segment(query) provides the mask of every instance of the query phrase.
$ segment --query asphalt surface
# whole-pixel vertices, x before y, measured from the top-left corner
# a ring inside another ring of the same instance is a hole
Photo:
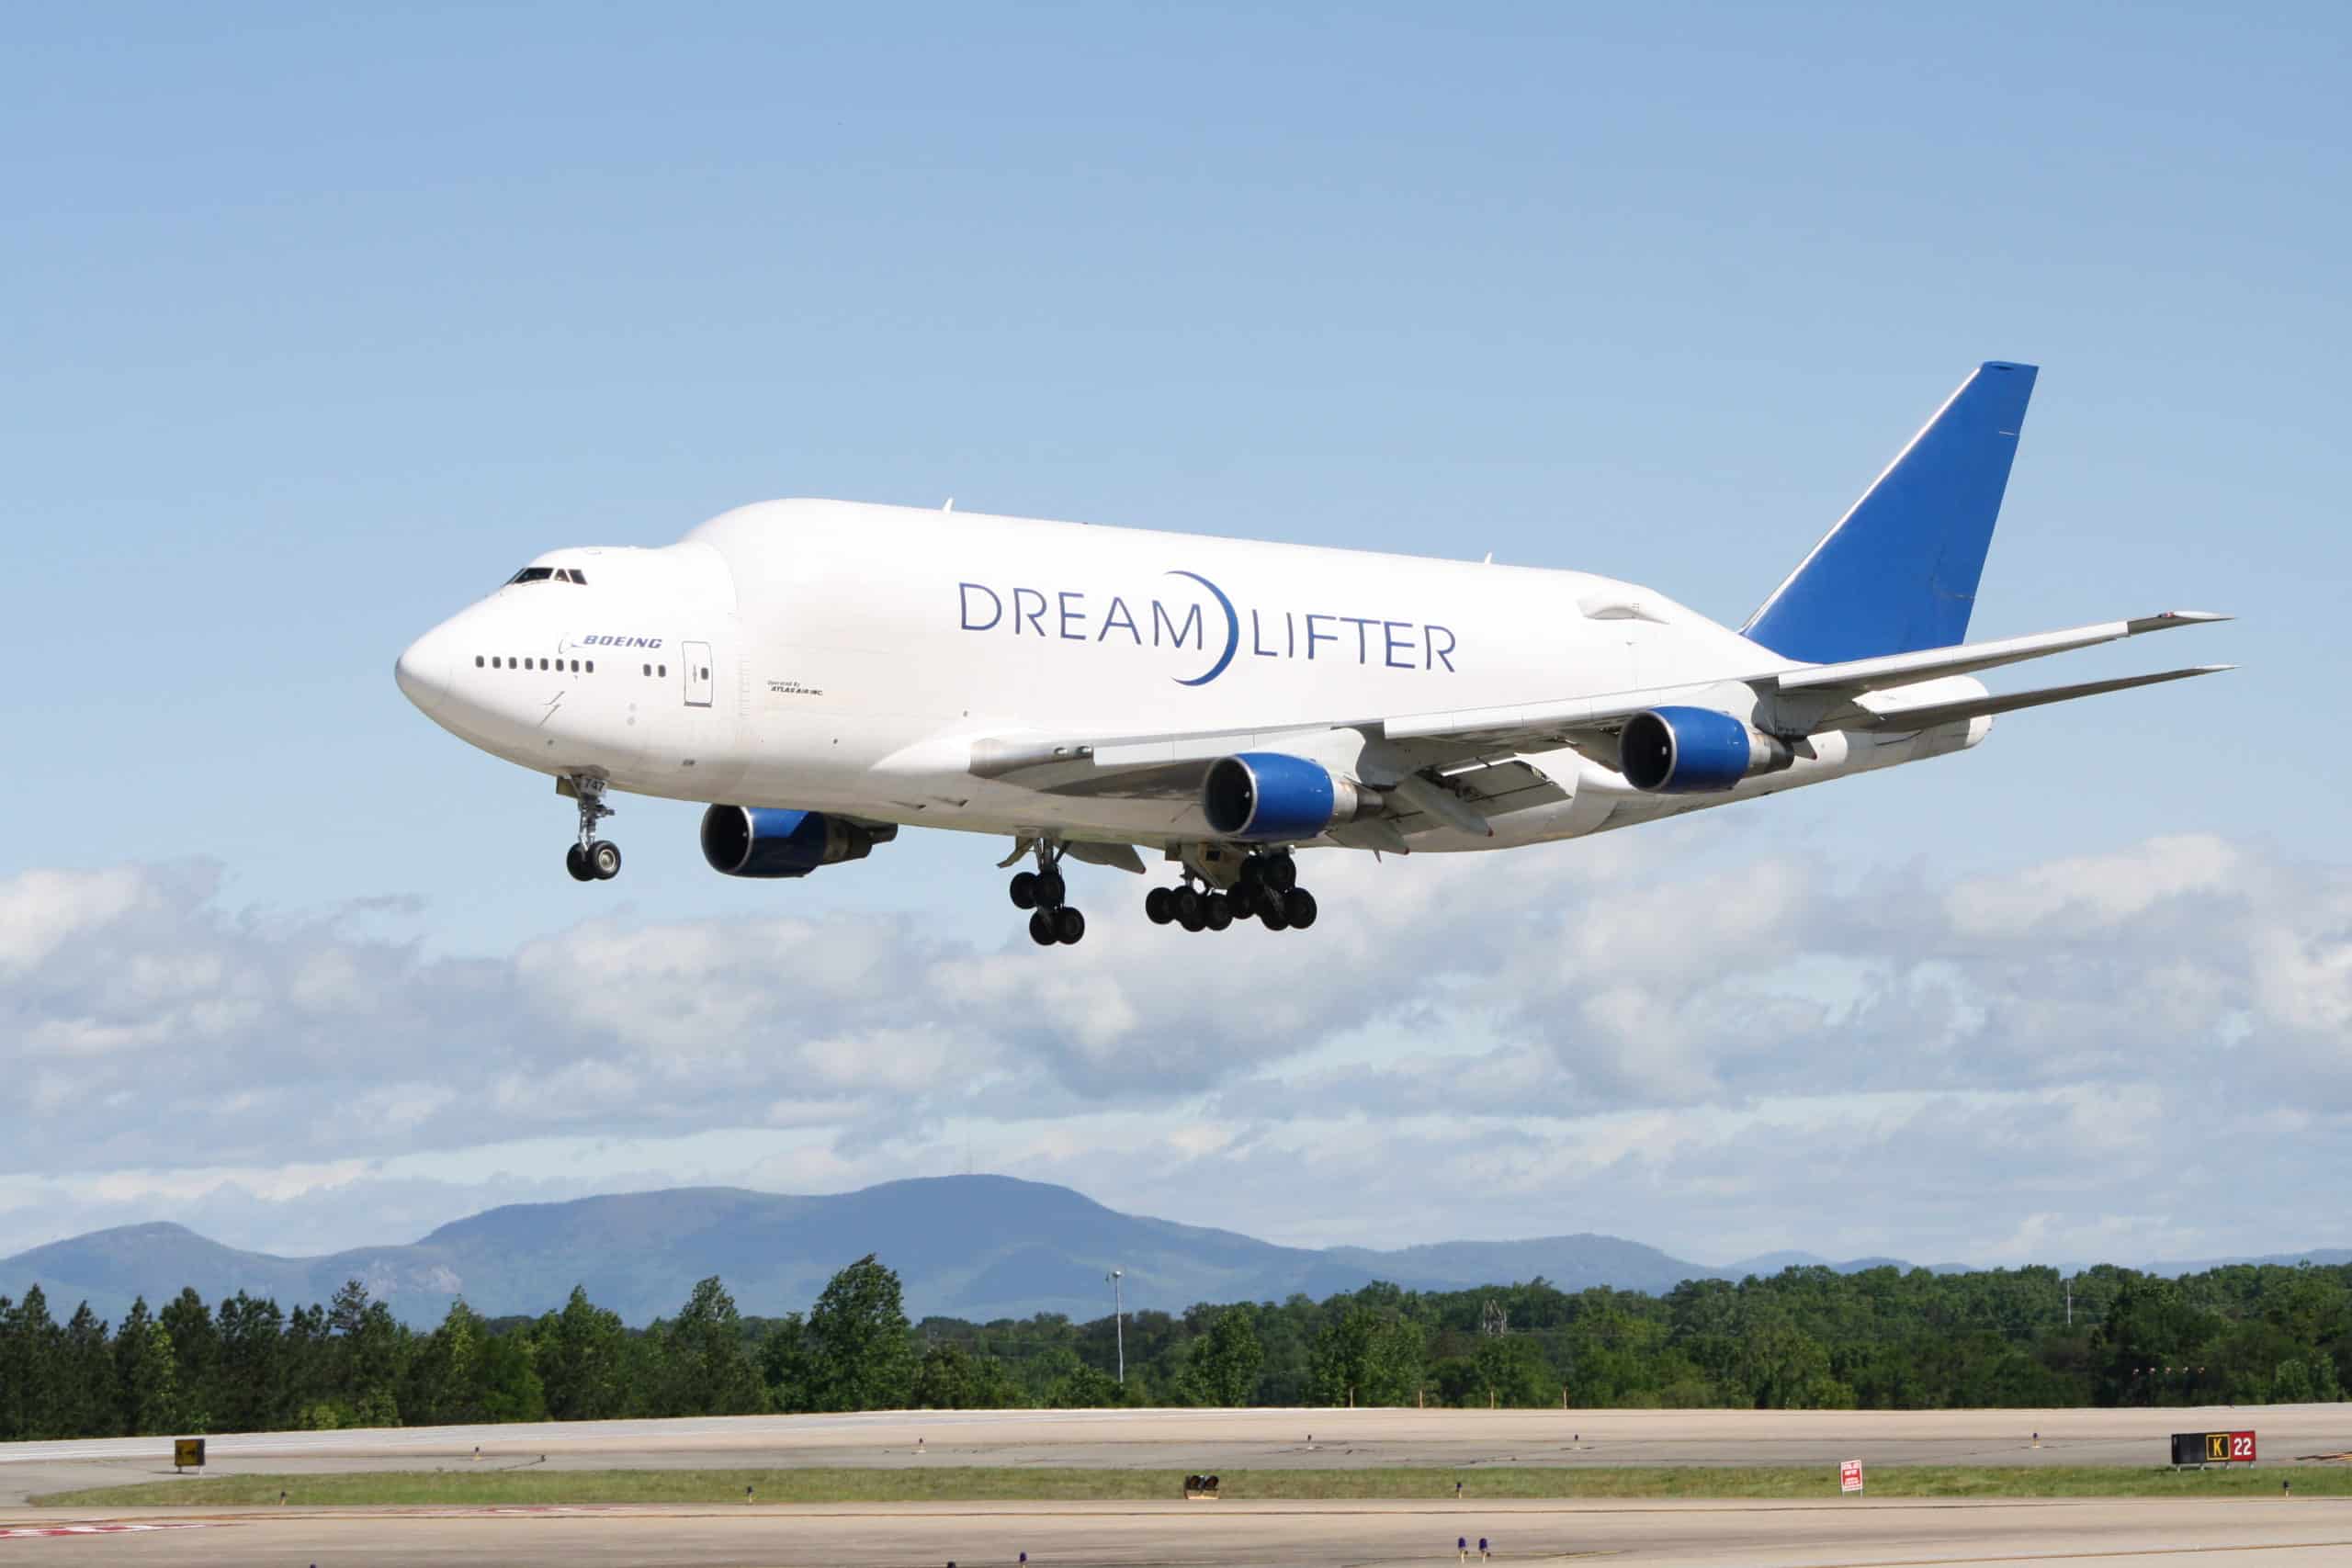
[[[1439,1466],[1458,1470],[1473,1485],[1464,1503],[963,1504],[721,1508],[30,1509],[28,1495],[171,1477],[168,1442],[152,1438],[0,1446],[0,1568],[14,1560],[186,1564],[496,1563],[885,1564],[1033,1562],[1126,1564],[1450,1562],[1455,1539],[1489,1539],[1500,1562],[1564,1561],[1599,1552],[1625,1564],[1753,1564],[1764,1568],[2083,1561],[2288,1568],[2300,1562],[2352,1563],[2352,1498],[1805,1503],[1477,1502],[1475,1477],[1480,1467],[1793,1464],[2048,1464],[2160,1466],[2172,1430],[2256,1430],[2263,1466],[2290,1476],[2302,1456],[2352,1450],[2352,1404],[2187,1411],[1747,1412],[1734,1411],[1187,1411],[922,1413],[236,1435],[209,1438],[208,1473],[327,1473],[392,1470],[993,1465],[1191,1470]]]
[[[19,1562],[150,1563],[177,1568],[243,1568],[254,1563],[430,1562],[439,1568],[554,1564],[573,1568],[646,1563],[899,1568],[916,1564],[1031,1564],[1171,1565],[1226,1563],[1377,1565],[1458,1563],[1457,1540],[1489,1541],[1495,1562],[1605,1561],[1631,1568],[1910,1568],[1928,1563],[2020,1564],[2070,1562],[2197,1568],[2282,1568],[2352,1562],[2352,1500],[2232,1500],[2134,1502],[1714,1504],[1102,1504],[701,1510],[157,1513],[93,1518],[78,1527],[116,1532],[69,1537],[14,1538],[0,1521],[0,1553]]]
[[[209,1438],[209,1473],[321,1472],[542,1464],[550,1469],[737,1468],[956,1464],[1224,1471],[1278,1468],[1820,1464],[1858,1457],[1871,1464],[2162,1466],[2172,1431],[2256,1429],[2261,1466],[2293,1464],[2301,1455],[2352,1451],[2352,1404],[2228,1409],[1891,1412],[1705,1411],[1170,1410],[893,1413],[233,1435]],[[0,1446],[0,1506],[38,1494],[170,1477],[168,1442],[141,1438]]]

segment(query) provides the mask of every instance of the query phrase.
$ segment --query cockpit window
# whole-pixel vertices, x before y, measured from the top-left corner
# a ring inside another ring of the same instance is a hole
[[[508,585],[550,581],[582,585],[587,582],[583,572],[577,569],[555,569],[535,566],[524,568],[508,580]]]

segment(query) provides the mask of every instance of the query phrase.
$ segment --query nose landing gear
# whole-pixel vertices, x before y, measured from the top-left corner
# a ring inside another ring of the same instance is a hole
[[[605,779],[586,774],[571,774],[563,781],[577,802],[579,810],[578,840],[566,852],[565,863],[568,873],[577,881],[609,880],[619,874],[623,857],[617,844],[595,837],[597,821],[615,813],[602,802],[606,786]]]
[[[1082,912],[1066,903],[1067,886],[1058,866],[1063,852],[1041,839],[1035,848],[1040,870],[1018,872],[1011,878],[1008,893],[1015,908],[1032,911],[1028,930],[1033,941],[1040,946],[1074,945],[1085,935],[1086,922]]]

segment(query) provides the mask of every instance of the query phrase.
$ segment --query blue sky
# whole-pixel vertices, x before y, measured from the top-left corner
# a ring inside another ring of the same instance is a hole
[[[407,708],[389,673],[402,643],[551,545],[661,542],[743,500],[811,493],[1579,567],[1634,578],[1724,619],[1745,615],[1971,366],[1995,356],[2044,367],[1972,633],[1993,637],[2182,605],[2238,613],[2234,626],[2072,659],[2063,679],[2214,659],[2245,667],[2214,682],[2011,719],[1981,752],[1660,835],[1661,876],[1796,853],[1850,886],[1890,876],[1930,891],[2079,862],[2126,867],[2149,841],[2217,841],[2303,891],[2324,932],[2346,856],[2338,784],[2352,759],[2336,670],[2346,545],[2347,24],[2341,7],[602,7],[49,9],[17,16],[0,67],[0,446],[12,823],[0,873],[204,884],[126,953],[330,928],[368,953],[496,967],[598,938],[784,919],[1012,958],[991,842],[917,834],[873,861],[789,887],[729,885],[699,863],[690,807],[625,801],[626,880],[583,891],[557,866],[570,818],[541,782],[460,747]],[[394,1174],[307,1185],[281,1170],[220,1225],[245,1239],[376,1235]],[[1585,1224],[1708,1254],[1839,1242],[1832,1216],[1770,1235],[1629,1198]],[[654,1150],[564,1157],[589,1180],[693,1173],[824,1183],[906,1172],[844,1156],[819,1119],[828,1159],[773,1171]],[[1306,1168],[1299,1207],[1255,1227],[1305,1239],[1360,1232],[1358,1200]],[[1921,1252],[1971,1241],[1887,1196],[1854,1240]],[[481,1177],[435,1201],[456,1211],[501,1190],[476,1134],[408,1152]],[[1218,1147],[1177,1125],[1251,1126],[1245,1106],[1139,1109],[1170,1151]],[[972,1142],[969,1115],[926,1101],[908,1167]],[[266,1150],[197,1141],[161,1162],[277,1171]],[[50,1001],[52,954],[11,982],[21,1037]],[[1367,1020],[1363,1060],[1411,1055],[1412,1032]],[[1751,1115],[1756,1089],[1724,1087],[1684,1114]],[[676,1137],[759,1142],[714,1109]],[[104,1219],[154,1206],[131,1196],[41,1211]],[[329,1039],[308,1071],[363,1098]],[[224,1035],[224,1069],[284,1043]],[[627,1129],[585,1114],[560,1136],[627,1140]],[[1036,1136],[1006,1130],[995,1163],[1016,1169]],[[2111,1217],[2080,1204],[2050,1235],[2064,1239]],[[0,1243],[46,1234],[23,1200]]]

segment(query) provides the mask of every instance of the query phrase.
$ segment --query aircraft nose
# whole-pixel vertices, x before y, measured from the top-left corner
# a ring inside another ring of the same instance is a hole
[[[395,680],[402,694],[421,711],[430,714],[448,694],[453,666],[448,639],[443,627],[435,627],[411,644],[396,660]]]

